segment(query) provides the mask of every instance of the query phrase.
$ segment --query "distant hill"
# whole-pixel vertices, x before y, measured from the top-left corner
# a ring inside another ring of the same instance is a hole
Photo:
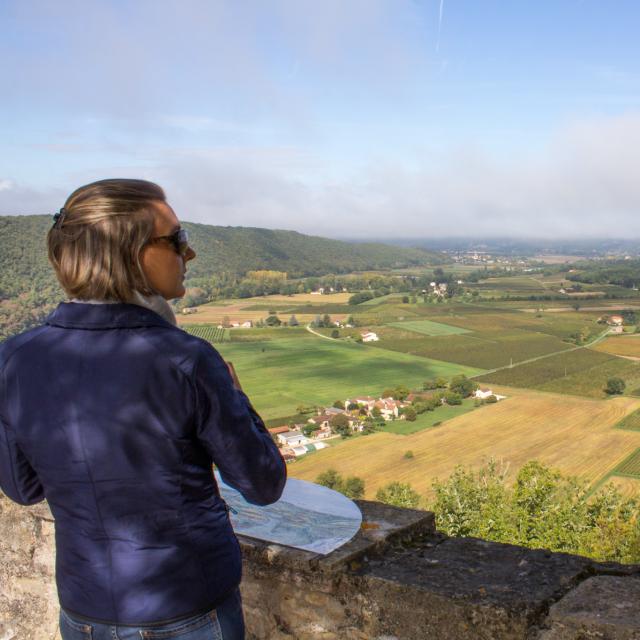
[[[189,279],[206,277],[222,272],[239,276],[251,270],[275,270],[287,272],[290,278],[441,263],[443,258],[440,254],[422,249],[400,248],[377,243],[351,243],[305,235],[297,232],[256,228],[214,226],[183,221],[183,226],[189,233],[197,257],[189,266]],[[0,326],[10,324],[22,327],[38,321],[46,308],[62,299],[63,295],[47,258],[46,245],[46,234],[52,223],[51,215],[32,215],[28,216],[0,216]],[[0,330],[0,338],[8,334]]]

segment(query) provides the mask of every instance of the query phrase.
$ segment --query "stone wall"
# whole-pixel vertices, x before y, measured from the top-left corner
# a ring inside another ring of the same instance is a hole
[[[359,501],[363,514],[363,530],[348,544],[326,557],[241,538],[245,559],[243,592],[249,639],[290,640],[374,639],[501,640],[566,640],[609,639],[640,640],[640,567],[600,563],[581,557],[465,538],[448,538],[435,531],[433,513],[393,508],[376,502]],[[45,504],[29,508],[19,507],[0,496],[0,640],[58,639],[57,620],[58,610],[53,580],[54,552],[53,520]]]

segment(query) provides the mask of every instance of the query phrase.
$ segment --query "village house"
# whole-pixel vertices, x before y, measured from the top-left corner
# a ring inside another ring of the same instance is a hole
[[[182,313],[185,314],[190,314],[198,312],[198,311],[197,307],[186,307],[182,309]]]
[[[277,437],[278,441],[284,446],[289,447],[294,447],[299,445],[303,445],[309,443],[309,439],[300,431],[289,431],[291,432],[278,434]]]
[[[491,389],[484,388],[478,388],[474,394],[474,398],[484,400],[493,395],[498,401],[506,398],[506,396],[494,393]]]
[[[612,326],[622,326],[624,322],[624,320],[622,316],[618,315],[613,315],[608,318],[607,323],[608,324]]]
[[[373,332],[367,331],[369,332],[365,332],[361,333],[361,337],[363,342],[368,342],[379,341],[379,338],[375,332]]]
[[[395,400],[391,398],[384,398],[386,399],[381,399],[375,402],[374,406],[379,410],[381,415],[384,419],[388,421],[393,419],[398,418],[399,414],[400,403]]]
[[[376,401],[376,399],[370,396],[364,396],[360,397],[356,397],[352,399],[345,399],[345,406],[347,407],[352,404],[361,405],[369,412],[373,407]]]
[[[277,436],[280,434],[286,433],[290,431],[290,430],[289,426],[284,425],[279,427],[269,428],[268,430],[271,435]]]

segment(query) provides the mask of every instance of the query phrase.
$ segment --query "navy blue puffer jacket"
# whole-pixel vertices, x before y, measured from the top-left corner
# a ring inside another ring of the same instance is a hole
[[[47,499],[55,519],[57,555],[56,577],[61,605],[68,611],[94,620],[119,624],[142,624],[176,619],[210,609],[240,583],[241,553],[211,470],[214,462],[226,483],[238,489],[249,502],[263,506],[279,499],[286,479],[286,466],[263,423],[244,394],[235,389],[224,361],[210,344],[179,329],[148,308],[132,304],[66,303],[61,303],[43,325],[0,343],[0,486],[9,498],[24,505]]]

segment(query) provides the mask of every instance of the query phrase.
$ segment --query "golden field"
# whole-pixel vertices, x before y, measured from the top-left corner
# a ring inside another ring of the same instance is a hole
[[[492,457],[508,466],[511,479],[525,462],[536,459],[569,475],[578,475],[594,483],[640,446],[640,433],[612,428],[623,416],[640,407],[640,399],[621,397],[605,400],[596,400],[528,390],[495,387],[494,391],[508,395],[507,399],[493,405],[487,405],[453,419],[440,426],[406,436],[378,433],[341,442],[336,446],[313,454],[288,466],[291,477],[313,481],[322,472],[332,467],[344,476],[359,476],[365,480],[366,498],[373,499],[378,488],[392,481],[407,482],[422,495],[429,495],[434,478],[446,479],[458,464],[477,468]],[[404,459],[404,453],[410,449],[414,458]]]
[[[603,352],[626,357],[640,358],[640,334],[635,335],[610,337],[596,344],[593,349]]]
[[[226,300],[198,306],[198,312],[191,314],[177,314],[178,324],[221,324],[226,317],[231,322],[241,322],[250,321],[255,322],[268,316],[268,307],[270,303],[282,307],[283,303],[293,307],[312,304],[321,307],[327,304],[346,304],[352,293],[337,293],[328,295],[300,294],[295,294],[291,296],[279,295],[272,295],[242,299]],[[297,320],[301,323],[310,322],[318,315],[314,313],[304,314],[295,313]],[[349,314],[332,314],[331,319],[345,321]],[[291,313],[280,310],[278,314],[282,321],[287,321]],[[249,309],[259,304],[263,309]],[[325,313],[320,309],[318,313]]]
[[[605,484],[612,483],[621,494],[627,497],[637,497],[640,493],[640,480],[632,478],[616,476],[608,478]]]

